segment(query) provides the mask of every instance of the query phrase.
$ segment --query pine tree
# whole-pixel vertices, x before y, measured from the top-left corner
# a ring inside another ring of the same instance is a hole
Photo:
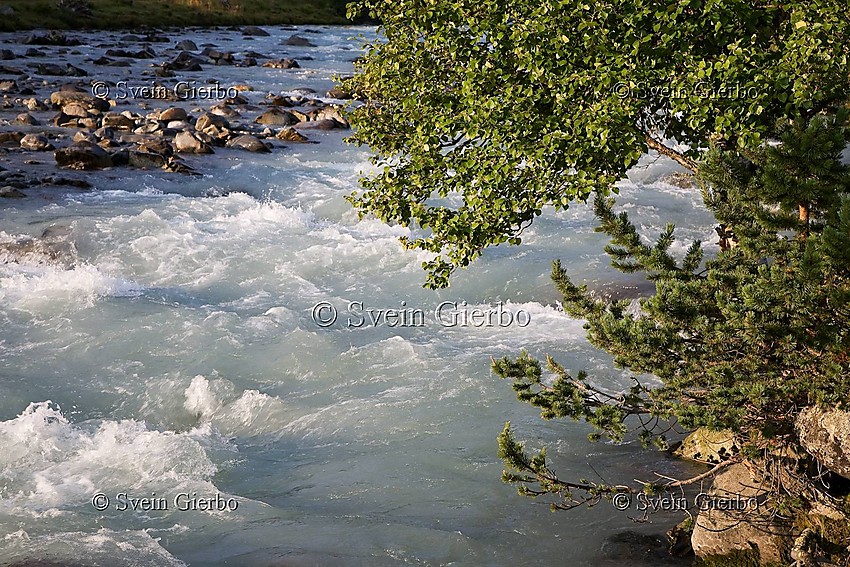
[[[743,442],[745,455],[759,463],[796,445],[793,423],[801,408],[818,403],[842,408],[850,401],[850,170],[839,159],[850,138],[846,111],[781,121],[777,126],[775,141],[750,152],[712,147],[699,167],[704,202],[730,237],[710,259],[702,256],[713,247],[694,241],[681,260],[669,253],[675,237],[672,224],[649,246],[625,213],[615,213],[613,200],[599,193],[594,200],[599,229],[611,238],[606,250],[614,266],[625,272],[643,272],[655,285],[655,294],[640,301],[640,310],[628,309],[629,301],[607,301],[589,296],[586,287],[575,285],[559,262],[553,264],[552,279],[563,296],[563,308],[572,316],[586,319],[585,327],[591,344],[612,354],[617,365],[636,374],[650,373],[662,380],[659,387],[648,387],[637,381],[625,392],[611,393],[595,387],[585,372],[573,377],[550,357],[545,375],[542,364],[525,353],[515,359],[492,361],[496,373],[512,380],[519,399],[541,408],[542,417],[583,419],[597,427],[593,438],[607,437],[617,442],[634,431],[645,444],[666,445],[662,425],[674,422],[688,429],[700,427],[730,430]],[[557,495],[554,506],[566,508],[626,490],[656,490],[658,486],[630,487],[564,482],[548,468],[545,452],[529,458],[508,425],[499,437],[500,455],[508,467],[504,480],[520,485],[521,493]]]

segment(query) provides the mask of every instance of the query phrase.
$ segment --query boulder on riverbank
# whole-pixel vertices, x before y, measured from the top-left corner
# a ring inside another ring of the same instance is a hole
[[[678,447],[675,447],[673,453],[679,457],[708,464],[717,464],[737,455],[740,449],[738,441],[734,434],[727,430],[714,431],[707,428],[699,428],[687,436]]]
[[[820,463],[829,470],[850,480],[850,411],[826,408],[818,406],[809,406],[800,412],[795,425],[801,445],[810,454]]]
[[[765,479],[757,476],[744,463],[736,463],[718,473],[705,497],[701,502],[691,538],[692,547],[696,556],[704,561],[723,559],[723,565],[788,565],[792,540],[792,526],[790,521],[773,512],[773,504],[766,499],[772,485]]]

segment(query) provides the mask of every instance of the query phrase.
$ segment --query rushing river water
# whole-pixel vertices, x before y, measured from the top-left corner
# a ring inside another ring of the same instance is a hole
[[[82,565],[585,565],[624,564],[605,539],[622,529],[661,534],[675,517],[656,516],[650,524],[637,524],[605,502],[592,509],[551,514],[546,503],[520,497],[501,480],[495,439],[508,419],[533,447],[548,445],[557,471],[565,477],[591,477],[590,465],[610,482],[684,473],[686,466],[632,444],[588,443],[588,426],[572,422],[543,422],[535,409],[516,402],[511,387],[490,372],[490,356],[549,353],[571,370],[589,369],[595,381],[616,390],[629,384],[629,377],[583,339],[582,323],[561,313],[548,277],[552,258],[561,258],[578,281],[635,285],[609,267],[589,208],[580,204],[563,213],[548,212],[526,232],[522,246],[493,249],[440,293],[423,289],[422,254],[402,251],[397,239],[408,230],[357,217],[344,200],[368,166],[369,151],[345,145],[341,131],[309,131],[318,144],[292,145],[264,155],[220,148],[215,155],[186,158],[202,177],[124,169],[90,175],[94,191],[33,191],[28,199],[0,202],[0,239],[39,234],[50,225],[74,247],[73,263],[31,260],[0,265],[0,563],[39,559]],[[321,94],[333,85],[333,76],[351,73],[361,28],[317,28],[307,35],[318,48],[279,46],[293,31],[267,27],[273,35],[247,40],[234,31],[187,30],[169,37],[299,59],[301,70],[211,67],[193,79],[251,84],[254,98],[308,86]],[[670,220],[682,225],[682,236],[717,241],[697,193],[658,181],[672,167],[649,160],[622,183],[620,202],[650,236]],[[122,34],[78,34],[85,46],[64,56],[81,66]],[[460,319],[476,308],[513,314],[512,324],[482,326]],[[128,68],[108,68],[110,80],[139,79],[144,60]],[[633,556],[626,564],[652,565]]]

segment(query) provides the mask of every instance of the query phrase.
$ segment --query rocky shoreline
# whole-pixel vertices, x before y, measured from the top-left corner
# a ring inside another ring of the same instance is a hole
[[[87,46],[84,40],[57,32],[27,36],[18,48],[0,48],[0,92],[3,96],[0,106],[0,150],[3,164],[0,173],[0,199],[22,199],[34,187],[92,188],[91,180],[74,172],[128,168],[198,175],[202,162],[187,163],[185,158],[229,150],[268,153],[284,149],[286,145],[310,142],[304,131],[348,129],[342,109],[346,95],[337,88],[321,94],[304,87],[288,93],[258,92],[248,83],[224,83],[207,76],[210,69],[259,67],[283,74],[301,68],[296,58],[276,57],[248,50],[241,52],[226,51],[209,42],[200,47],[192,40],[173,41],[161,33],[119,35],[116,41]],[[281,42],[282,48],[295,47],[309,60],[306,50],[317,47],[306,35],[322,33],[317,29],[297,34],[293,28]],[[241,29],[244,38],[270,35],[266,30],[252,26]],[[73,55],[83,59],[84,64],[68,61]],[[18,43],[15,37],[5,43]]]

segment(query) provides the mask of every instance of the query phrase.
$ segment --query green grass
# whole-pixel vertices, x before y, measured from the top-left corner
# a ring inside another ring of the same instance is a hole
[[[352,23],[345,18],[345,7],[347,0],[229,0],[226,4],[219,0],[90,0],[93,15],[88,17],[57,8],[57,0],[0,0],[0,7],[9,6],[15,10],[14,15],[0,17],[0,31],[15,31],[39,28],[52,29],[133,29],[147,27],[163,28],[168,27],[230,25],[317,24],[339,24]]]

